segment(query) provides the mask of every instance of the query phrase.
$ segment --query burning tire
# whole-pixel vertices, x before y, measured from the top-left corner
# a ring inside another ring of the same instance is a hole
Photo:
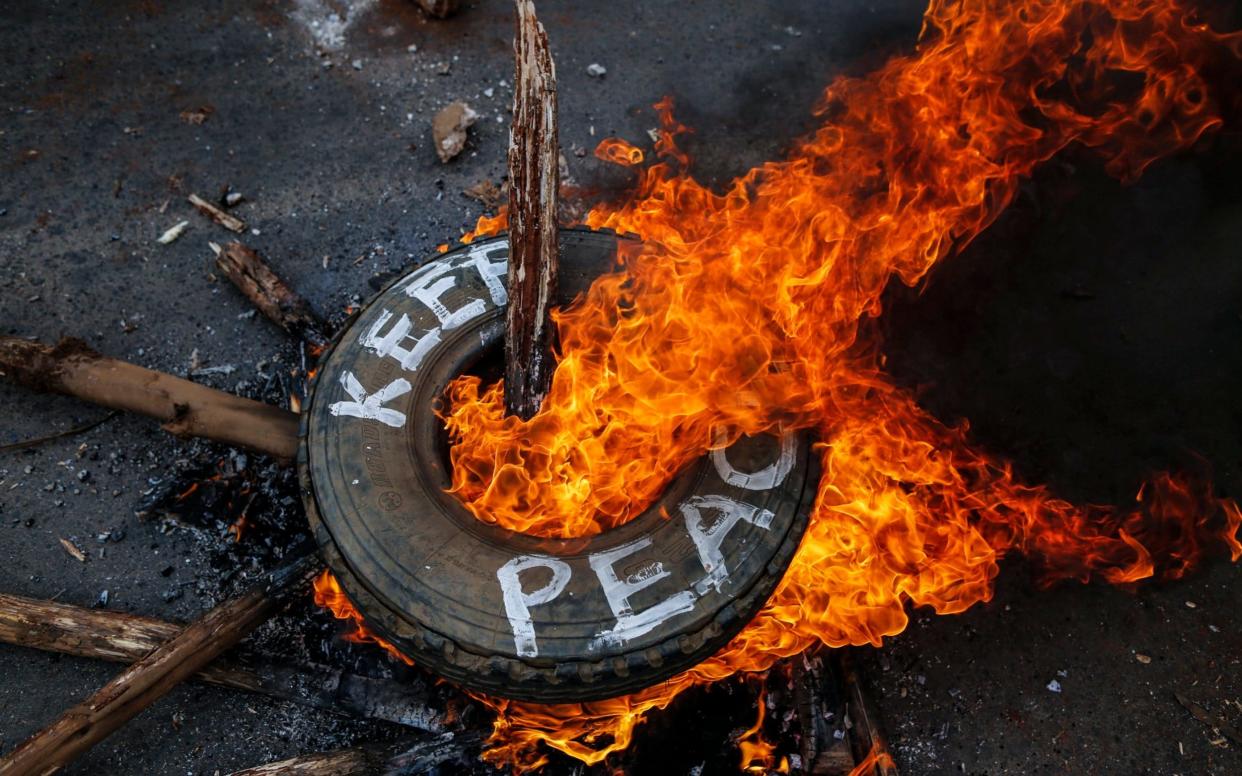
[[[494,237],[445,253],[394,282],[360,313],[322,360],[303,419],[299,468],[305,504],[325,559],[369,627],[413,660],[469,688],[512,698],[545,702],[598,699],[633,691],[682,671],[720,648],[756,613],[779,581],[804,531],[815,478],[806,435],[744,439],[695,463],[679,474],[656,503],[631,522],[593,537],[550,541],[479,522],[446,489],[449,485],[447,439],[432,409],[451,379],[482,364],[504,335],[506,239]],[[570,229],[561,234],[560,292],[565,301],[585,289],[595,277],[614,267],[616,238],[608,234]]]

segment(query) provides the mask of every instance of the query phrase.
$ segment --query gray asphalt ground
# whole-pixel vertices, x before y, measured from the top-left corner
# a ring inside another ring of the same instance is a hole
[[[290,341],[225,284],[211,281],[208,242],[231,237],[195,214],[184,200],[192,190],[212,200],[227,186],[245,195],[246,238],[325,315],[333,315],[474,222],[482,207],[459,192],[503,173],[511,76],[509,3],[480,0],[449,21],[429,21],[405,1],[6,2],[0,16],[0,332],[51,341],[71,333],[104,353],[183,375],[193,359],[236,370],[200,379],[221,389],[254,388],[297,361]],[[917,293],[896,291],[888,319],[891,367],[943,419],[970,417],[977,438],[1068,498],[1106,502],[1129,499],[1145,471],[1207,461],[1223,494],[1242,495],[1242,255],[1241,144],[1236,126],[1196,154],[1160,163],[1136,186],[1120,187],[1083,158],[1054,162],[1028,186],[1009,214]],[[917,612],[908,631],[863,659],[899,762],[908,774],[1242,774],[1240,747],[1177,705],[1176,690],[1236,727],[1242,719],[1242,621],[1237,615],[1242,570],[1217,560],[1187,580],[1130,591],[1072,584],[1039,591],[1022,560],[1006,562],[994,601],[952,618]],[[780,153],[811,124],[810,106],[833,74],[866,69],[913,44],[922,11],[920,2],[541,2],[560,73],[561,136],[572,176],[602,196],[625,188],[628,174],[576,153],[613,133],[645,146],[656,98],[676,95],[699,177],[718,183]],[[135,506],[204,447],[177,442],[140,417],[118,417],[83,435],[0,455],[0,591],[85,605],[98,604],[105,589],[108,608],[179,620],[193,619],[221,595],[220,532],[134,518]],[[391,737],[393,731],[229,691],[190,685],[177,689],[78,763],[75,774],[214,774],[306,752]],[[10,748],[111,677],[114,667],[0,645],[0,749]],[[0,384],[0,445],[99,419],[100,409]],[[456,99],[482,113],[463,155],[446,166],[432,152],[430,117]],[[293,652],[322,653],[323,627],[300,632],[286,621],[261,636]],[[179,241],[159,246],[156,237],[182,219],[190,225]],[[85,564],[64,552],[61,537],[88,551]],[[603,79],[586,74],[592,62],[607,67]],[[200,125],[181,116],[206,112]]]

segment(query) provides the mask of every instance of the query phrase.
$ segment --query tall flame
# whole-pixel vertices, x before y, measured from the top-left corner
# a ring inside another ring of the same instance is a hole
[[[759,615],[722,652],[662,685],[608,701],[544,706],[481,697],[498,712],[488,760],[526,770],[542,763],[541,742],[589,763],[626,746],[646,711],[664,707],[686,687],[768,667],[815,644],[877,644],[907,627],[907,604],[952,614],[989,599],[1002,555],[1022,551],[1042,566],[1047,580],[1100,578],[1115,583],[1182,575],[1205,551],[1222,546],[1237,561],[1242,510],[1201,483],[1165,473],[1151,478],[1132,507],[1075,506],[1015,477],[1008,463],[973,447],[964,428],[945,427],[884,373],[878,344],[860,323],[881,313],[881,294],[893,277],[911,286],[997,218],[1035,166],[1072,144],[1093,148],[1111,173],[1128,181],[1159,157],[1183,150],[1220,125],[1214,92],[1201,73],[1242,56],[1242,35],[1215,33],[1176,0],[931,0],[917,48],[864,77],[836,79],[816,108],[823,125],[782,161],[766,163],[718,195],[686,175],[670,102],[661,102],[660,162],[643,170],[632,197],[589,213],[588,225],[637,233],[642,243],[623,246],[623,272],[600,278],[582,299],[555,314],[562,352],[544,409],[528,422],[504,415],[503,386],[464,376],[450,386],[453,490],[479,519],[543,536],[584,536],[624,523],[649,504],[678,470],[713,447],[746,434],[814,428],[823,472],[809,528],[783,581]],[[629,165],[637,158],[624,143],[609,140],[597,154]]]

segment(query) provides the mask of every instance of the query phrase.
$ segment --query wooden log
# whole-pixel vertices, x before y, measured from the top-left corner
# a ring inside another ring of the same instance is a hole
[[[391,722],[435,734],[445,729],[443,716],[432,709],[410,687],[357,675],[326,666],[278,664],[255,658],[235,655],[222,657],[201,670],[193,679],[330,711]],[[172,639],[184,628],[179,624],[127,613],[84,608],[68,604],[0,594],[0,642],[81,657],[128,663],[135,662]]]
[[[329,339],[325,333],[328,329],[304,299],[297,294],[270,269],[257,252],[235,240],[222,246],[211,244],[218,268],[265,316],[289,333],[316,347],[324,347]]]
[[[299,444],[297,415],[277,407],[225,393],[173,376],[100,355],[79,339],[65,338],[52,347],[12,337],[0,337],[0,375],[35,390],[69,395],[107,407],[139,413],[161,421],[165,430],[179,437],[197,436],[269,454],[285,462],[294,460]]]
[[[0,761],[0,776],[48,776],[59,771],[183,681],[194,675],[264,622],[282,606],[284,595],[309,582],[322,568],[322,563],[316,555],[303,555],[297,560],[266,576],[244,594],[216,607],[183,630],[175,637],[123,671],[91,697],[66,712],[58,719],[28,739]]]
[[[559,182],[556,77],[546,33],[536,16],[532,0],[515,0],[517,14],[514,50],[516,63],[513,114],[508,154],[509,184],[509,245],[507,329],[505,344],[505,399],[508,412],[527,420],[537,412],[549,387],[554,366],[552,353],[554,332],[549,315],[557,284],[557,201]]]
[[[421,740],[411,744],[408,740],[389,747],[364,746],[331,752],[306,755],[232,773],[230,776],[375,776],[413,776],[425,773],[438,766],[454,760],[474,759],[480,739],[475,733],[456,734],[446,733],[433,738]]]
[[[849,730],[849,739],[855,762],[859,764],[868,763],[872,769],[866,772],[878,776],[900,776],[892,756],[878,715],[854,661],[853,652],[848,648],[834,650],[836,676],[846,698],[848,716],[851,723]]]

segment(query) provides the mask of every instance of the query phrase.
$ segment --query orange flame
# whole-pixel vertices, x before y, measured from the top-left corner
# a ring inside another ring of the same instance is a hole
[[[817,111],[824,123],[786,159],[754,169],[718,195],[681,172],[689,161],[675,140],[688,130],[673,119],[670,100],[661,101],[660,162],[642,171],[636,191],[624,202],[592,210],[587,224],[640,235],[641,245],[623,246],[623,272],[600,278],[583,298],[554,314],[562,352],[545,406],[530,422],[504,415],[503,386],[464,376],[450,386],[453,490],[478,519],[541,536],[585,536],[624,523],[648,506],[681,467],[743,434],[814,429],[823,471],[808,530],[781,584],[755,619],[718,654],[657,687],[593,703],[536,705],[474,695],[498,713],[485,760],[523,771],[545,763],[541,743],[591,764],[628,745],[648,710],[665,708],[683,689],[743,672],[759,672],[814,645],[878,644],[906,628],[908,604],[953,614],[990,599],[1001,556],[1019,550],[1042,566],[1044,580],[1101,578],[1115,584],[1181,576],[1206,553],[1222,546],[1237,561],[1242,512],[1234,501],[1215,498],[1209,485],[1169,474],[1155,475],[1132,507],[1075,506],[1015,477],[1009,464],[971,445],[965,428],[940,424],[883,372],[880,345],[860,325],[881,313],[881,293],[893,278],[911,286],[997,218],[1035,167],[1071,144],[1093,148],[1113,175],[1130,180],[1156,159],[1188,148],[1219,125],[1215,93],[1200,73],[1242,55],[1242,33],[1215,33],[1177,0],[932,0],[916,50],[861,78],[838,78],[826,90]],[[355,638],[392,646],[370,635],[331,577],[320,577],[315,600],[360,626]],[[466,237],[503,229],[503,212]]]
[[[336,619],[352,622],[356,629],[342,637],[354,643],[374,643],[384,649],[392,656],[408,665],[413,665],[413,661],[402,653],[390,642],[376,635],[365,627],[362,616],[350,601],[332,573],[326,570],[313,581],[314,603],[322,608],[328,609]]]
[[[644,161],[644,154],[642,150],[619,138],[605,138],[599,143],[594,152],[595,156],[604,161],[624,166],[632,166],[640,164]]]
[[[873,746],[868,755],[851,770],[848,776],[872,776],[880,768],[895,768],[896,764],[890,754],[877,746]]]
[[[744,671],[760,671],[813,645],[877,644],[906,628],[908,603],[951,614],[990,599],[1000,557],[1019,550],[1043,566],[1045,580],[1101,578],[1116,584],[1183,575],[1206,551],[1222,545],[1237,561],[1242,510],[1203,484],[1165,473],[1155,476],[1134,508],[1075,506],[1015,478],[1009,464],[970,445],[966,431],[936,422],[884,373],[878,343],[859,326],[881,312],[881,294],[892,278],[914,286],[939,262],[993,222],[1036,166],[1071,144],[1094,148],[1112,174],[1129,181],[1157,158],[1188,148],[1220,124],[1214,92],[1199,74],[1215,63],[1242,55],[1242,35],[1215,33],[1175,0],[932,0],[915,54],[896,57],[867,77],[838,79],[826,89],[817,112],[824,124],[786,159],[748,172],[720,196],[681,172],[688,160],[675,141],[685,131],[662,100],[658,156],[627,201],[591,211],[587,224],[640,235],[642,245],[622,247],[624,272],[600,278],[580,301],[554,314],[562,350],[546,404],[530,422],[505,416],[502,386],[463,376],[450,386],[453,490],[478,519],[541,536],[585,536],[626,522],[653,501],[676,472],[714,446],[742,435],[805,428],[817,430],[823,473],[808,531],[784,579],[761,613],[719,654],[663,685],[607,702],[545,706],[484,698],[498,713],[488,760],[528,769],[540,763],[539,741],[589,763],[625,746],[647,710],[664,707],[684,688]]]
[[[740,751],[740,770],[745,773],[759,774],[790,773],[789,759],[782,757],[777,764],[775,754],[776,745],[763,738],[763,727],[766,715],[766,704],[764,696],[767,683],[761,680],[757,705],[757,719],[752,727],[743,732],[738,738],[738,744]]]

